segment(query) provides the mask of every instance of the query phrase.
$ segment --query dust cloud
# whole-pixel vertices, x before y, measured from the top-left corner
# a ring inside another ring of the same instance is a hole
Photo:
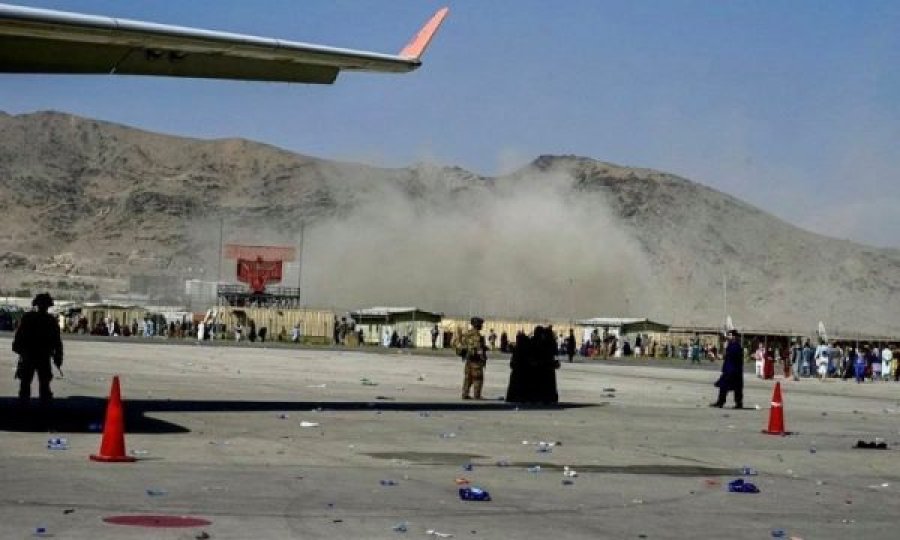
[[[306,304],[348,309],[375,306],[411,306],[458,315],[577,318],[595,316],[623,316],[643,314],[644,288],[649,281],[648,267],[637,243],[621,228],[600,193],[580,193],[572,190],[573,179],[563,174],[513,175],[494,179],[461,181],[439,169],[420,171],[412,181],[358,183],[352,208],[306,228],[301,281]]]

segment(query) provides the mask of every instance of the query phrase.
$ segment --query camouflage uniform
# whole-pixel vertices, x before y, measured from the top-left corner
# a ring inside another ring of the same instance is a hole
[[[484,369],[487,361],[484,337],[480,333],[479,329],[474,326],[460,336],[460,346],[464,352],[465,363],[464,372],[464,379],[462,393],[462,399],[470,399],[469,392],[470,387],[474,386],[474,399],[482,399],[482,391],[484,376]]]

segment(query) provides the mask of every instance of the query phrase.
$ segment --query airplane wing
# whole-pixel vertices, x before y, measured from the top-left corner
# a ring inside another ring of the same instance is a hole
[[[393,55],[194,28],[167,25],[101,16],[0,4],[0,73],[107,74],[142,75],[332,84],[341,70],[398,73],[408,72],[420,67],[422,55],[448,12],[448,8],[440,9],[399,54]]]

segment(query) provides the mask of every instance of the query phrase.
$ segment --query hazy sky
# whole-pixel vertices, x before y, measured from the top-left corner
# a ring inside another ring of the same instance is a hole
[[[343,74],[333,86],[96,76],[81,77],[0,75],[0,110],[13,113],[53,109],[173,134],[204,137],[247,137],[311,155],[395,166],[425,160],[468,168],[484,175],[511,170],[544,153],[573,153],[616,163],[670,171],[730,193],[807,229],[877,245],[900,248],[900,1],[723,1],[477,0],[393,0],[387,1],[305,0],[212,1],[22,0],[20,4],[223,30],[383,52],[397,52],[436,8],[449,4],[452,12],[417,72],[405,75]]]

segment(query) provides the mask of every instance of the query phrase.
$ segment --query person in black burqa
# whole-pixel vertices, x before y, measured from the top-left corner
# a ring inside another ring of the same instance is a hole
[[[716,402],[710,404],[711,407],[716,407],[721,408],[724,406],[728,391],[734,391],[734,409],[743,409],[743,353],[738,336],[735,330],[731,330],[728,336],[728,343],[726,347],[721,376],[714,385],[719,388],[718,398]]]
[[[55,304],[48,293],[40,293],[33,299],[32,306],[36,309],[25,314],[22,318],[13,340],[12,350],[21,357],[14,377],[20,380],[19,400],[22,405],[27,405],[31,396],[31,384],[36,372],[39,380],[39,394],[42,404],[49,404],[53,396],[50,386],[52,378],[51,357],[57,368],[61,368],[63,361],[63,348],[59,326],[55,317],[47,312]]]
[[[510,361],[510,375],[506,398],[507,402],[523,403],[529,401],[530,388],[533,378],[533,369],[530,363],[531,357],[531,339],[523,332],[517,333],[515,344]]]
[[[545,404],[558,403],[558,395],[556,377],[556,370],[561,366],[556,358],[557,346],[556,338],[551,329],[539,326],[535,328],[532,346],[532,356],[534,368],[533,390],[534,392],[529,401]]]

